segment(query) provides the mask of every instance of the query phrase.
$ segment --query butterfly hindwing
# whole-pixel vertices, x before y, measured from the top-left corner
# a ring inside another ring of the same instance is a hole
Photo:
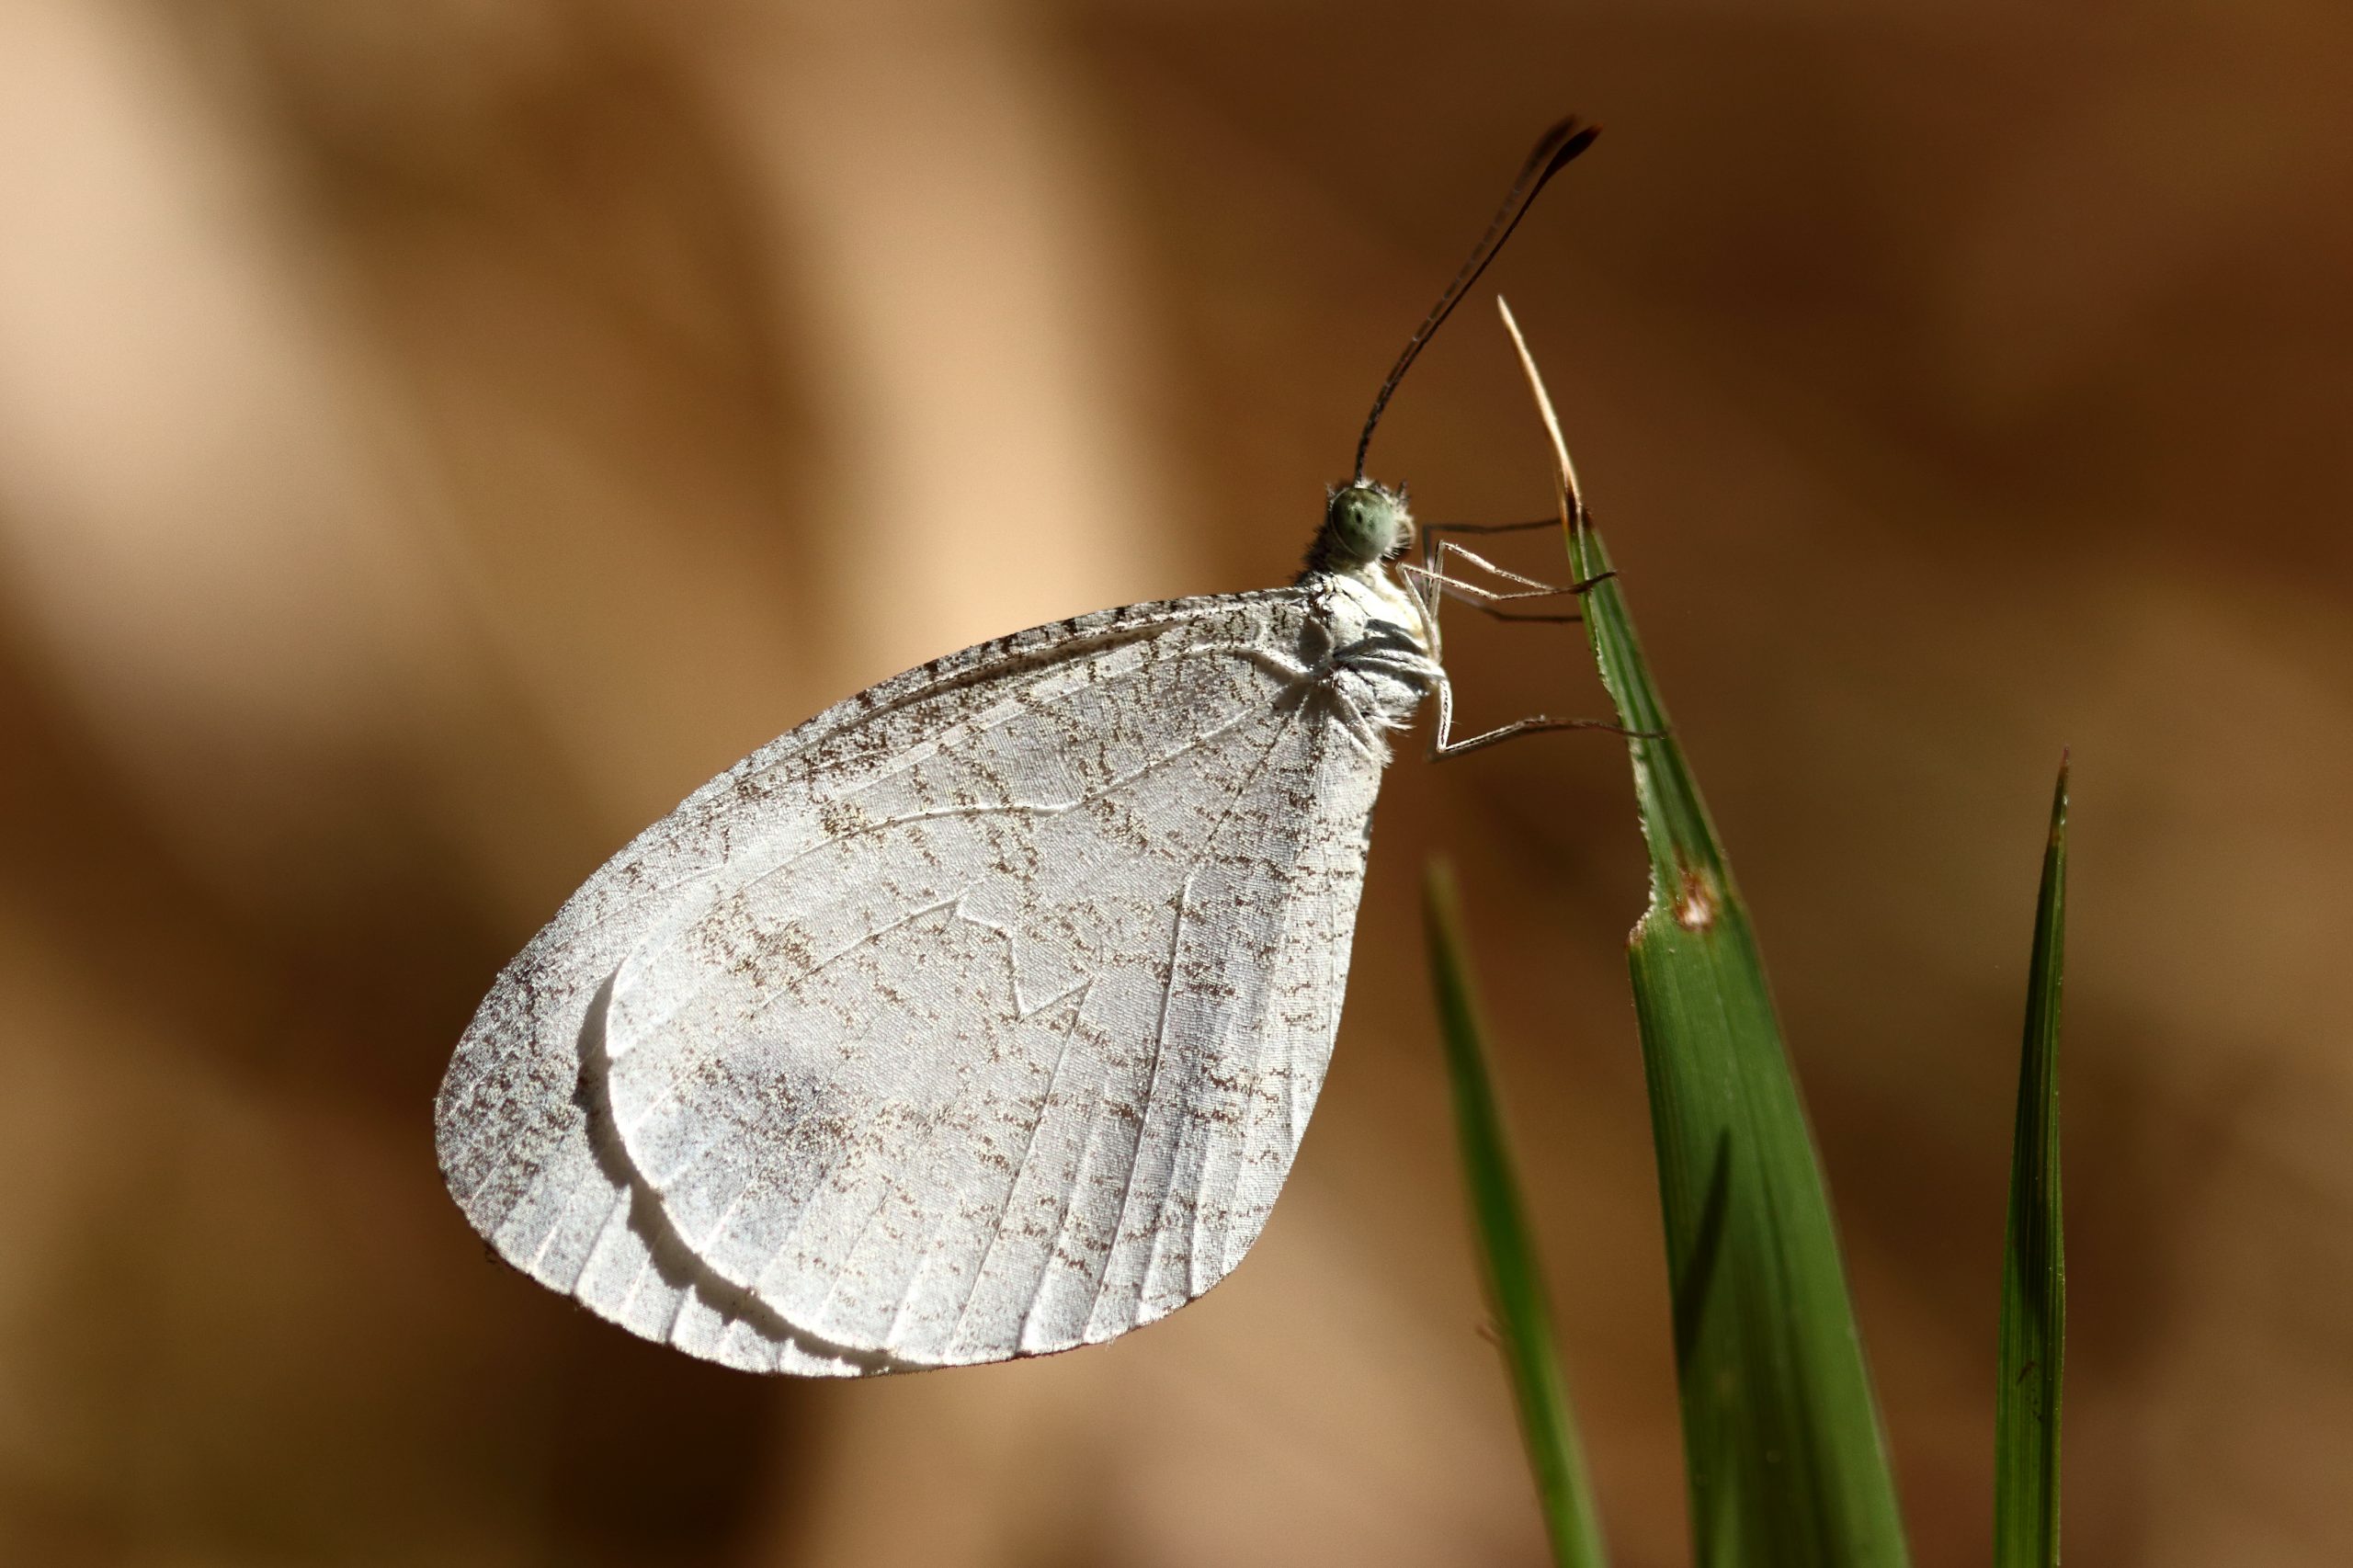
[[[504,975],[461,1044],[438,1109],[444,1167],[467,1214],[506,1258],[637,1332],[731,1363],[818,1373],[992,1359],[1104,1339],[1182,1304],[1225,1275],[1259,1232],[1321,1083],[1338,1012],[1381,756],[1347,732],[1321,683],[1302,675],[1338,636],[1316,597],[1293,589],[1132,608],[982,645],[842,703],[714,780],[601,869]]]

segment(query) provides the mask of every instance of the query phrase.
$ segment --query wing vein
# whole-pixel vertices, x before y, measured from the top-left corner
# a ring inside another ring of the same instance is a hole
[[[1193,887],[1201,861],[1212,855],[1238,804],[1263,774],[1272,756],[1290,733],[1306,704],[1292,705],[1260,755],[1229,795],[1181,887],[1171,943],[1168,977],[1163,994],[1154,1050],[1154,1063],[1140,1119],[1135,1158],[1131,1161],[1104,1268],[1097,1278],[1096,1292],[1087,1313],[1089,1321],[1100,1308],[1103,1291],[1110,1277],[1110,1265],[1124,1239],[1127,1210],[1131,1202],[1154,1104],[1160,1070],[1165,1052],[1170,1004],[1176,992],[1183,935]],[[1139,1286],[1139,1302],[1157,1257],[1164,1229],[1156,1216],[1152,1247]],[[1167,1197],[1174,1185],[1176,1150],[1172,1150],[1168,1185],[1161,1194],[1160,1215],[1165,1217]],[[1179,1149],[1185,1129],[1176,1129]],[[1184,1115],[1183,1107],[1172,1114]]]

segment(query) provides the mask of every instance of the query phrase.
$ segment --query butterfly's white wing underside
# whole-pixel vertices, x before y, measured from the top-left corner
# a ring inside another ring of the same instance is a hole
[[[1258,1235],[1324,1077],[1338,1016],[1383,748],[1367,734],[1409,712],[1420,690],[1332,663],[1378,610],[1354,583],[1321,577],[1287,589],[1125,608],[995,641],[876,686],[783,736],[703,788],[598,870],[501,976],[461,1041],[436,1109],[444,1176],[472,1222],[510,1263],[643,1336],[745,1369],[835,1375],[993,1360],[1104,1340],[1179,1307],[1222,1278]]]

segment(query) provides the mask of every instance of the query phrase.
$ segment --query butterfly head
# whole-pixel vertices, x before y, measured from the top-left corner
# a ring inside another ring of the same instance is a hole
[[[1324,520],[1311,554],[1311,564],[1325,570],[1355,571],[1398,557],[1412,541],[1413,524],[1404,490],[1392,491],[1374,481],[1360,478],[1330,493]]]

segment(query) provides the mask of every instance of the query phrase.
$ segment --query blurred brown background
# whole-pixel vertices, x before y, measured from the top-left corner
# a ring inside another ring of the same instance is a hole
[[[605,854],[708,775],[846,691],[980,637],[1117,601],[1268,585],[1291,572],[1378,379],[1540,125],[1572,108],[1608,125],[1492,275],[1530,332],[1758,919],[1821,1136],[1921,1563],[1984,1561],[2001,1200],[2036,858],[2061,744],[2078,763],[2067,1115],[2072,1263],[2067,1527],[2075,1564],[2342,1563],[2353,1540],[2353,965],[2347,962],[2353,584],[2353,13],[2319,0],[2097,6],[1166,5],[571,0],[5,0],[0,44],[0,1559],[24,1563],[1536,1564],[1543,1549],[1470,1269],[1412,905],[1426,853],[1460,859],[1610,1536],[1629,1568],[1683,1562],[1681,1487],[1651,1157],[1620,951],[1643,884],[1621,748],[1575,736],[1391,774],[1336,1073],[1282,1209],[1237,1278],[1163,1327],[1052,1362],[845,1386],[764,1383],[642,1345],[487,1260],[435,1176],[427,1108],[449,1049],[494,970]],[[1483,301],[1424,359],[1374,449],[1429,517],[1526,516],[1547,501],[1544,449]],[[1573,636],[1465,626],[1450,651],[1472,720],[1601,706]]]

